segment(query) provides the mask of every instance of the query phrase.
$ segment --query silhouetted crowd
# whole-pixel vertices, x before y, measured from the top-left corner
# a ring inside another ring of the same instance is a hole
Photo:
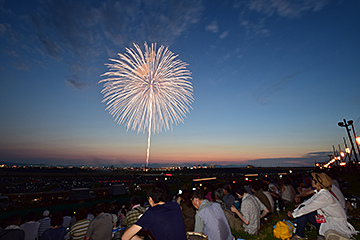
[[[349,205],[342,192],[341,180],[332,172],[314,172],[310,174],[276,175],[248,181],[234,181],[226,183],[205,183],[193,189],[182,189],[175,195],[170,194],[168,187],[164,182],[155,182],[144,197],[133,196],[129,202],[98,203],[91,208],[82,208],[71,211],[65,209],[60,212],[51,213],[47,210],[43,212],[41,218],[34,212],[29,212],[25,217],[15,214],[1,221],[0,240],[8,239],[15,240],[65,240],[69,239],[80,240],[143,239],[170,240],[186,240],[194,237],[198,239],[207,236],[209,240],[234,240],[234,233],[238,234],[245,233],[255,235],[261,231],[264,222],[279,212],[295,204],[295,209],[287,212],[288,217],[296,223],[296,232],[291,239],[305,239],[305,230],[309,223],[316,227],[318,231],[318,239],[348,239],[357,232],[347,220],[347,209]]]

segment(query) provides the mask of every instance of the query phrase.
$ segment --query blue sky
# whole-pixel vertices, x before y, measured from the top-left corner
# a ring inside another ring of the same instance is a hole
[[[295,166],[310,165],[317,161],[328,160],[328,154],[332,154],[332,146],[344,148],[345,130],[336,124],[343,119],[356,121],[360,116],[360,30],[360,2],[353,0],[342,1],[312,0],[286,1],[282,0],[216,1],[185,0],[181,1],[160,0],[154,1],[90,1],[0,0],[0,109],[0,161],[19,163],[42,163],[72,165],[89,165],[110,164],[120,166],[145,163],[148,135],[125,129],[125,125],[118,125],[107,111],[102,99],[101,75],[107,71],[106,64],[135,43],[143,47],[144,42],[166,46],[183,61],[189,64],[194,92],[194,103],[183,124],[173,126],[173,130],[152,135],[149,163],[162,165],[201,164],[222,164],[268,166]]]

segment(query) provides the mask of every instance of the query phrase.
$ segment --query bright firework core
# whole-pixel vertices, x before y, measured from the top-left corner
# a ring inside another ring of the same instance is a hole
[[[156,43],[149,47],[145,42],[145,54],[137,44],[134,44],[135,49],[126,49],[126,54],[118,54],[120,59],[109,59],[114,63],[106,64],[110,70],[101,76],[107,77],[98,83],[104,83],[104,87],[102,91],[104,98],[102,102],[106,102],[107,106],[106,110],[114,117],[118,124],[124,123],[128,130],[130,128],[145,133],[146,129],[148,130],[148,140],[146,162],[146,167],[148,167],[151,133],[160,132],[164,129],[166,131],[172,129],[172,124],[183,123],[193,101],[193,89],[190,81],[191,77],[191,72],[186,69],[187,64],[179,60],[173,53],[163,46],[156,50]]]

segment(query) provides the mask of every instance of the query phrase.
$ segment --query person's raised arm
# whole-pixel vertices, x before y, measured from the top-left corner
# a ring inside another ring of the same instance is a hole
[[[129,228],[129,229],[125,231],[121,238],[121,240],[130,240],[130,239],[134,240],[141,239],[140,237],[134,235],[140,231],[142,227],[139,226],[135,224],[133,225]]]

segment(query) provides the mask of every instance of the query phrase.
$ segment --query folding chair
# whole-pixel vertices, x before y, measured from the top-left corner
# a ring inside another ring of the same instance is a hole
[[[208,236],[202,233],[189,231],[187,233],[187,239],[190,240],[208,240]]]

